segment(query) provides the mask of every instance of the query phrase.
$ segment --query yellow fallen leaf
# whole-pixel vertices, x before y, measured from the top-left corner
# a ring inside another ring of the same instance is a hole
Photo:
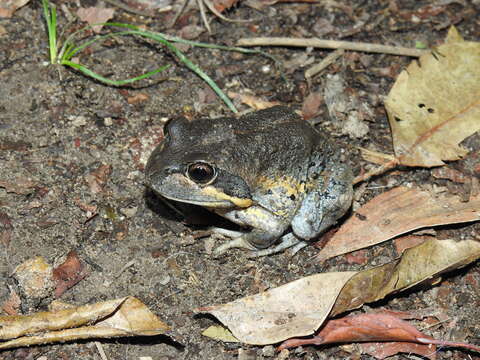
[[[334,316],[343,312],[361,307],[363,304],[377,301],[390,294],[405,290],[424,281],[434,278],[445,272],[460,268],[479,259],[480,255],[480,241],[472,240],[439,240],[432,238],[421,244],[405,250],[400,258],[391,262],[374,268],[361,271],[351,278],[342,290],[337,299],[330,315]]]
[[[464,266],[480,258],[480,242],[472,240],[455,241],[430,239],[415,247],[407,249],[400,258],[382,266],[357,272],[322,273],[305,277],[265,292],[239,299],[230,303],[197,309],[197,311],[211,313],[230,329],[233,335],[241,342],[257,345],[273,344],[289,338],[310,335],[314,333],[328,317],[359,307],[365,303],[379,300],[390,294],[404,290],[447,271]]]
[[[239,342],[232,334],[229,330],[221,326],[211,326],[202,332],[202,335],[213,339],[225,342],[235,342],[235,343]]]
[[[170,328],[161,321],[139,300],[133,297],[126,297],[119,299],[52,312],[40,312],[32,315],[0,316],[0,341],[0,350],[4,349],[50,343],[93,338],[104,338],[134,336],[151,336],[165,333]]]
[[[399,163],[404,165],[429,167],[443,165],[445,160],[458,160],[468,152],[458,144],[467,137],[480,130],[480,43],[463,40],[453,26],[449,32],[446,41],[434,51],[421,56],[418,61],[414,61],[399,75],[388,96],[385,103],[392,131],[395,153]]]
[[[339,255],[381,243],[399,235],[421,228],[448,224],[461,223],[480,220],[480,197],[473,198],[468,202],[462,202],[459,197],[442,195],[434,196],[427,192],[414,188],[398,187],[379,195],[356,211],[356,216],[350,217],[334,235],[316,257],[321,262]]]

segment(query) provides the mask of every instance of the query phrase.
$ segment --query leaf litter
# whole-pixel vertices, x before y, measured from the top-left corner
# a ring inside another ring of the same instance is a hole
[[[355,215],[349,218],[333,236],[317,256],[317,261],[323,261],[336,256],[384,242],[397,236],[417,229],[448,224],[462,223],[480,220],[480,195],[467,202],[462,202],[458,196],[439,195],[435,196],[426,191],[416,188],[398,187],[377,196],[357,210]]]
[[[445,43],[433,51],[420,57],[419,62],[414,61],[399,75],[388,96],[385,103],[392,131],[395,153],[400,165],[429,167],[443,165],[445,160],[458,160],[466,154],[467,150],[458,145],[462,140],[480,130],[480,70],[480,42],[464,41],[453,26],[447,36]]]
[[[163,334],[170,328],[154,314],[139,300],[133,297],[125,297],[118,299],[56,311],[40,312],[30,315],[0,316],[0,350],[19,347],[94,338],[104,338],[138,336],[151,336]]]
[[[367,342],[403,342],[419,344],[424,346],[418,347],[406,346],[396,347],[394,352],[410,352],[425,356],[431,359],[436,359],[436,345],[460,347],[480,352],[480,346],[471,345],[465,343],[437,340],[421,332],[409,323],[390,314],[360,314],[327,321],[323,328],[313,337],[304,339],[290,339],[282,343],[278,349],[281,350],[308,344],[319,345],[334,343]]]
[[[376,301],[452,270],[466,265],[480,258],[480,242],[473,240],[438,240],[432,237],[416,238],[399,259],[375,268],[357,272],[326,273],[309,276],[259,294],[242,298],[226,304],[202,308],[197,311],[211,313],[230,329],[239,341],[251,344],[270,344],[296,336],[305,336],[323,319],[360,307],[365,303]],[[477,78],[464,80],[472,71],[479,75],[472,66],[480,64],[480,48],[478,43],[464,41],[452,26],[445,43],[434,52],[421,56],[420,65],[415,61],[399,77],[388,97],[386,105],[392,129],[396,158],[370,150],[369,155],[384,166],[377,174],[399,164],[411,166],[430,166],[444,165],[443,160],[457,160],[467,153],[457,144],[480,129],[479,82]],[[426,191],[399,187],[376,197],[356,212],[361,216],[353,217],[337,232],[317,257],[321,260],[370,246],[418,229],[439,225],[476,221],[480,219],[480,198],[474,194],[468,203],[455,196],[433,195]],[[425,344],[460,346],[466,345],[439,341],[420,333],[410,325],[403,322],[399,328],[410,328],[409,340],[424,344],[394,345],[382,349],[384,357],[406,350],[432,358],[436,357]],[[383,338],[385,328],[375,331],[366,331],[364,340],[402,340],[397,337]],[[317,296],[329,289],[328,301],[315,303]],[[332,284],[342,284],[336,296],[330,292]],[[451,99],[462,98],[454,107],[444,97]],[[345,336],[344,342],[357,341],[354,336]],[[368,315],[363,315],[368,323],[373,321]],[[466,344],[476,352],[480,348]],[[314,314],[317,309],[322,309],[323,314]],[[341,319],[328,321],[326,327],[333,321],[346,321]],[[329,303],[335,298],[331,311]],[[308,304],[302,307],[305,300]]]
[[[406,250],[399,259],[381,266],[357,272],[344,272],[322,273],[305,277],[267,291],[254,295],[245,297],[226,304],[199,308],[197,312],[210,313],[226,326],[239,341],[250,344],[259,345],[273,344],[294,337],[312,335],[328,317],[361,307],[364,303],[377,301],[388,295],[404,290],[447,271],[464,266],[480,258],[480,243],[473,240],[458,241],[430,239],[419,245]]]

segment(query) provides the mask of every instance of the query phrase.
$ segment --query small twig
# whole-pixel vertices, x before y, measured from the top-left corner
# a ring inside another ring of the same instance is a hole
[[[141,16],[145,16],[150,17],[154,16],[154,14],[140,10],[134,8],[122,3],[121,1],[115,0],[106,0],[104,1],[112,5],[120,8],[128,12],[136,14]]]
[[[353,182],[354,185],[367,180],[374,176],[376,176],[384,173],[396,167],[399,163],[398,159],[394,157],[394,159],[377,168],[374,169],[362,175],[356,177]]]
[[[237,43],[238,46],[279,46],[302,47],[309,47],[333,49],[340,49],[365,52],[381,53],[414,57],[418,57],[427,52],[429,50],[422,50],[410,48],[385,45],[359,42],[328,40],[313,38],[302,38],[260,37],[258,38],[247,38],[239,39]]]
[[[316,64],[305,71],[305,77],[308,82],[313,76],[314,76],[323,70],[338,59],[340,57],[344,54],[345,49],[337,49],[324,58],[320,63]]]
[[[202,0],[203,2],[210,11],[215,15],[221,19],[228,22],[241,23],[250,22],[254,20],[250,19],[230,19],[222,15],[214,6],[210,0]]]
[[[190,0],[183,0],[183,2],[180,9],[175,15],[172,21],[168,26],[169,28],[174,26],[181,15],[185,9],[189,1]]]
[[[206,12],[203,0],[197,0],[197,2],[202,20],[209,34],[211,34],[211,30],[206,14]]]
[[[103,347],[101,343],[97,341],[95,341],[95,346],[96,346],[102,360],[108,360],[108,359],[104,351]]]

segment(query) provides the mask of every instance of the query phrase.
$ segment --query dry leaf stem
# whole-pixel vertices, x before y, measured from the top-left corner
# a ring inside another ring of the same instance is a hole
[[[357,42],[329,40],[314,38],[294,38],[272,37],[259,37],[257,38],[247,38],[239,39],[237,43],[238,46],[278,46],[301,47],[308,47],[332,49],[340,49],[365,52],[390,54],[414,57],[419,57],[427,51],[410,48],[395,46]]]
[[[395,158],[390,161],[379,167],[373,169],[363,174],[356,177],[353,182],[354,185],[364,181],[366,181],[375,176],[377,176],[383,174],[388,171],[397,167],[399,163],[399,159]]]

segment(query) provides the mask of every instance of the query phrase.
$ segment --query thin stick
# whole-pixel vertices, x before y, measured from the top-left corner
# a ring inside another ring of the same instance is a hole
[[[362,175],[356,177],[353,182],[354,185],[359,183],[370,179],[371,177],[380,175],[394,168],[399,165],[399,162],[397,158],[395,158],[381,166],[374,169]]]
[[[113,0],[106,0],[104,1],[112,5],[120,8],[128,12],[136,14],[141,16],[152,17],[156,14],[150,12],[139,10],[122,3],[121,1]]]
[[[327,40],[315,38],[289,38],[273,37],[269,38],[265,37],[261,37],[257,38],[247,38],[239,39],[237,43],[238,46],[278,46],[301,47],[309,47],[333,49],[340,49],[365,52],[381,53],[414,57],[418,57],[427,52],[429,50],[422,50],[410,48],[385,45],[359,42],[340,41],[332,40]]]
[[[97,341],[95,341],[95,346],[96,346],[102,360],[108,360],[107,356],[106,356],[105,352],[101,343]]]
[[[208,20],[206,16],[205,4],[204,4],[203,0],[197,0],[197,2],[202,20],[209,34],[211,34],[211,29]]]
[[[331,53],[323,59],[320,63],[316,64],[305,71],[305,77],[308,81],[309,80],[314,76],[333,63],[340,57],[344,54],[344,49],[337,49],[337,50]]]

